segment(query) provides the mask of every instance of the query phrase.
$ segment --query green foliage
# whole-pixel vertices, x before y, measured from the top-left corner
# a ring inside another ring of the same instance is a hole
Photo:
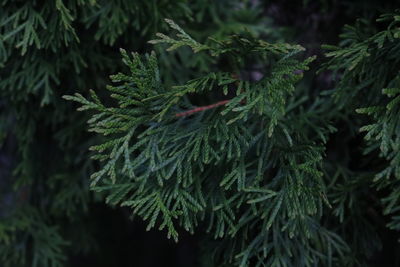
[[[0,223],[7,229],[21,220],[32,226],[16,231],[7,231],[9,238],[20,236],[19,232],[24,231],[24,238],[5,244],[3,238],[0,244],[0,265],[11,266],[32,266],[33,260],[32,255],[39,255],[35,261],[38,266],[69,266],[67,259],[81,253],[93,252],[97,244],[89,234],[95,230],[85,223],[85,218],[94,216],[88,207],[101,198],[98,194],[95,199],[88,190],[88,178],[95,168],[87,149],[98,139],[87,134],[84,125],[87,117],[74,111],[74,107],[61,99],[61,95],[78,91],[85,95],[88,88],[100,89],[107,83],[106,75],[121,68],[117,46],[121,46],[134,50],[145,50],[147,46],[146,40],[158,30],[168,28],[163,18],[167,17],[188,24],[206,26],[208,33],[234,31],[246,25],[255,28],[260,18],[246,6],[240,6],[237,1],[215,3],[207,0],[190,3],[184,0],[158,1],[132,1],[128,0],[114,1],[81,0],[65,1],[18,1],[2,0],[0,4],[0,202]],[[184,51],[176,56],[176,61],[160,59],[162,66],[177,65],[181,58],[188,59]],[[55,233],[42,238],[35,246],[30,245],[38,233]],[[165,79],[176,80],[178,76],[170,73],[161,73]],[[231,24],[229,28],[220,20],[222,12]],[[203,70],[208,61],[198,57],[195,64],[203,64]],[[179,72],[179,79],[191,76],[192,72]],[[65,240],[74,245],[65,247],[59,240]],[[12,163],[3,166],[3,158],[9,158]],[[240,13],[253,15],[248,17],[235,15]],[[19,248],[24,249],[24,254],[19,254]],[[21,201],[17,201],[19,195],[24,195]],[[28,213],[20,212],[26,209],[33,211]],[[17,202],[9,206],[2,203]],[[11,149],[2,151],[10,144]],[[187,65],[181,64],[181,69],[185,69]],[[197,36],[205,35],[200,32]]]
[[[347,27],[343,39],[341,47],[335,47],[333,51],[326,54],[333,59],[326,63],[327,69],[344,70],[338,86],[334,91],[334,96],[342,103],[346,103],[346,99],[352,102],[351,107],[356,108],[356,112],[370,116],[370,119],[359,130],[366,133],[365,138],[367,142],[365,153],[371,153],[380,148],[380,156],[386,159],[387,163],[379,167],[372,183],[379,190],[385,188],[389,189],[389,195],[381,199],[385,208],[382,213],[392,215],[392,221],[387,225],[393,229],[400,230],[400,222],[397,214],[400,209],[400,189],[399,185],[400,175],[400,112],[399,108],[400,94],[400,77],[398,73],[400,52],[400,17],[398,12],[383,15],[376,21],[387,24],[387,29],[377,32],[365,32],[361,26],[367,22],[360,21],[359,27]]]
[[[72,266],[89,256],[95,266],[122,265],[115,252],[121,248],[136,252],[136,247],[115,246],[105,239],[120,235],[130,239],[117,217],[121,215],[124,224],[128,213],[138,221],[144,221],[148,230],[156,228],[175,242],[184,242],[187,231],[201,250],[195,262],[202,266],[352,266],[400,265],[400,258],[397,254],[400,225],[400,63],[400,12],[394,11],[395,1],[301,1],[295,4],[290,1],[167,0],[157,1],[121,0],[23,1],[0,0],[0,266]],[[325,45],[326,57],[322,56],[317,40],[328,40],[335,45]],[[336,31],[343,26],[338,21],[350,21],[336,42]],[[136,255],[127,265],[142,266]],[[138,246],[143,247],[153,240],[145,238]],[[372,19],[379,12],[385,12],[375,23]],[[151,244],[151,254],[160,253]],[[114,225],[103,229],[110,220]],[[110,72],[111,85],[106,86]]]
[[[115,85],[106,87],[116,101],[116,106],[105,106],[93,91],[90,101],[79,94],[64,97],[82,104],[79,110],[93,110],[97,112],[89,119],[90,130],[106,136],[104,143],[90,148],[97,152],[93,157],[103,162],[100,170],[92,175],[92,189],[110,192],[107,201],[111,204],[131,207],[133,213],[148,221],[148,230],[158,224],[159,229],[167,228],[168,236],[178,240],[177,225],[192,233],[199,224],[208,225],[208,232],[216,238],[223,238],[232,244],[225,249],[228,254],[224,261],[246,266],[255,260],[257,264],[270,266],[293,265],[333,264],[340,261],[348,248],[341,238],[318,223],[326,198],[322,179],[321,164],[323,156],[322,143],[331,128],[319,124],[308,110],[316,107],[300,105],[295,85],[314,58],[298,59],[297,54],[304,50],[300,45],[274,44],[256,39],[249,34],[235,35],[225,40],[213,40],[208,46],[195,41],[173,22],[168,20],[172,28],[178,31],[177,40],[159,33],[160,39],[151,42],[170,44],[169,50],[188,45],[195,52],[207,52],[218,61],[226,57],[231,64],[231,68],[226,72],[213,72],[180,85],[166,88],[161,81],[155,53],[142,57],[135,53],[130,56],[122,49],[123,61],[130,70],[129,74],[120,73],[111,77]],[[195,110],[196,106],[189,100],[194,96],[210,100],[210,91],[232,96],[226,103],[201,112],[185,113],[187,109]],[[258,81],[241,80],[239,72],[250,58],[254,64],[263,63],[264,77]],[[313,129],[322,131],[317,135],[299,130],[308,122]],[[276,252],[285,249],[285,255]]]
[[[48,225],[42,220],[44,216],[39,214],[35,209],[29,208],[20,209],[21,214],[17,214],[0,224],[0,231],[1,251],[0,258],[5,267],[12,266],[23,266],[27,264],[31,266],[62,266],[67,258],[63,252],[65,246],[70,245],[62,237],[59,232],[57,226],[52,226]],[[30,255],[29,248],[25,243],[29,243],[33,248],[33,255]]]

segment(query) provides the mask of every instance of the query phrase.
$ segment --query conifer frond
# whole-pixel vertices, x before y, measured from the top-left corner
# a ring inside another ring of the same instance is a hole
[[[347,27],[347,32],[341,37],[344,38],[342,47],[328,48],[335,50],[326,54],[332,58],[325,66],[329,69],[342,72],[340,81],[334,91],[336,98],[343,104],[347,104],[347,108],[354,109],[357,113],[366,115],[371,119],[360,128],[360,132],[366,132],[364,137],[367,142],[366,154],[375,151],[378,147],[381,157],[386,158],[387,164],[375,176],[373,183],[377,189],[390,188],[389,195],[381,200],[385,206],[384,214],[393,214],[393,221],[388,225],[393,229],[398,229],[400,225],[397,214],[400,207],[400,200],[398,192],[398,182],[400,178],[400,85],[400,78],[398,74],[400,50],[399,10],[394,13],[382,15],[377,21],[387,25],[386,29],[367,36],[361,32],[361,23],[355,27]]]
[[[167,89],[160,78],[156,57],[154,53],[142,57],[135,53],[129,55],[122,49],[123,62],[129,67],[130,73],[111,76],[114,85],[106,87],[116,101],[116,105],[106,105],[93,93],[91,101],[79,95],[63,97],[81,104],[80,110],[92,109],[95,113],[89,121],[90,129],[105,136],[105,142],[91,147],[96,153],[95,158],[103,161],[101,169],[92,175],[92,189],[109,192],[107,201],[113,205],[129,206],[133,213],[148,221],[148,229],[159,225],[160,229],[167,229],[169,236],[178,239],[178,227],[183,227],[186,231],[194,232],[198,224],[204,221],[215,238],[246,240],[254,238],[249,247],[234,248],[232,258],[236,258],[239,266],[248,266],[250,258],[277,265],[281,259],[271,251],[282,249],[287,240],[294,239],[290,253],[301,256],[303,245],[318,250],[330,250],[329,258],[314,252],[293,261],[324,262],[338,260],[347,248],[341,239],[319,225],[315,220],[322,215],[322,207],[326,199],[322,179],[321,165],[323,154],[320,143],[330,130],[321,130],[317,138],[307,134],[300,137],[298,128],[307,121],[319,129],[318,120],[298,107],[303,100],[296,99],[296,84],[315,57],[299,60],[296,54],[304,49],[299,46],[286,44],[270,44],[252,37],[236,35],[214,43],[206,48],[189,37],[178,25],[169,20],[170,26],[179,32],[177,40],[160,34],[161,39],[151,42],[171,44],[172,50],[186,44],[196,52],[207,49],[218,60],[228,55],[236,63],[230,70],[212,72]],[[237,72],[240,65],[254,55],[265,60],[266,73],[260,81],[242,80]],[[225,100],[197,108],[192,102],[193,96],[209,101],[209,95],[218,91],[226,96]],[[251,227],[257,230],[248,237]]]

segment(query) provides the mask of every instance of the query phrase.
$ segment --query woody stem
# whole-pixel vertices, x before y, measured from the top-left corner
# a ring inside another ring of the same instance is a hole
[[[187,111],[175,114],[176,117],[183,117],[191,115],[195,113],[203,111],[227,104],[230,100],[224,100],[213,104],[205,106],[201,106]]]

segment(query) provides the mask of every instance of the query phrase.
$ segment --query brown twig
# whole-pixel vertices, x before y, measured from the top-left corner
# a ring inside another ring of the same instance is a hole
[[[195,113],[218,107],[226,104],[229,103],[230,99],[226,100],[220,101],[219,102],[209,105],[205,106],[201,106],[187,111],[175,114],[176,117],[183,117],[191,115]],[[237,79],[239,79],[239,77],[236,73],[232,73],[232,78]],[[238,85],[238,81],[237,80],[236,85]],[[242,101],[243,103],[243,100]]]
[[[203,111],[227,104],[230,100],[224,100],[213,104],[205,106],[198,107],[187,111],[175,114],[176,117],[182,117],[191,115],[195,113]]]

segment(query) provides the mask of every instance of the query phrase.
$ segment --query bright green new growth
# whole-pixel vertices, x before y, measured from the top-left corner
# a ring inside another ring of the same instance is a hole
[[[178,227],[183,227],[186,231],[193,232],[202,224],[214,238],[222,238],[222,254],[217,248],[214,254],[222,256],[222,262],[246,266],[253,262],[258,266],[313,266],[321,264],[331,265],[342,258],[347,248],[344,242],[335,234],[319,224],[326,198],[321,169],[324,142],[332,127],[322,125],[317,113],[324,108],[317,102],[310,106],[304,105],[307,92],[294,86],[315,57],[299,60],[298,53],[304,50],[300,45],[272,44],[256,39],[248,34],[232,36],[225,40],[212,42],[206,46],[195,41],[173,22],[168,21],[172,28],[178,31],[177,39],[159,34],[160,39],[151,43],[168,43],[170,50],[189,45],[195,52],[208,52],[218,61],[223,58],[232,64],[226,71],[216,71],[174,87],[165,89],[160,77],[155,53],[143,57],[121,50],[124,62],[130,70],[129,74],[119,74],[111,76],[114,85],[107,87],[116,105],[104,105],[92,90],[90,101],[79,94],[64,97],[82,104],[80,110],[95,110],[94,116],[89,120],[90,130],[105,135],[104,142],[91,148],[96,152],[93,158],[102,161],[102,168],[92,175],[92,190],[108,192],[107,202],[113,205],[129,206],[133,213],[148,221],[148,228],[167,229],[168,236],[178,240]],[[216,92],[221,92],[227,104],[186,115],[182,112],[195,109],[192,99],[205,99],[210,105],[216,102],[211,95]],[[264,76],[259,82],[240,79],[240,73],[250,62],[263,63]]]

